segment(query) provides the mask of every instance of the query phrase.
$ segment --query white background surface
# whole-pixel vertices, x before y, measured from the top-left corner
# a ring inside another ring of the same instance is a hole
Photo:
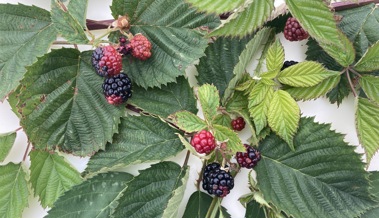
[[[314,101],[300,102],[299,103],[303,116],[315,116],[318,122],[332,123],[332,128],[338,132],[345,134],[345,141],[353,145],[359,144],[356,134],[354,116],[354,110],[355,106],[354,101],[354,97],[352,95],[338,107],[329,103],[327,99],[319,99]],[[230,194],[223,200],[222,204],[226,207],[233,218],[244,218],[245,210],[238,201],[239,196],[250,192],[247,186],[247,176],[248,170],[244,169],[235,177],[235,187]],[[100,1],[90,0],[87,14],[87,18],[97,20],[108,19],[112,19],[110,8],[111,0],[104,0]],[[7,101],[0,103],[0,133],[12,131],[19,127],[19,120],[12,112]],[[198,172],[201,167],[201,162],[195,157],[191,156],[189,163],[191,167],[190,176],[184,198],[179,210],[179,218],[183,214],[187,201],[190,196],[196,189],[194,183],[198,176]],[[288,42],[282,34],[278,35],[285,48],[286,60],[292,60],[301,61],[305,59],[304,53],[306,49],[306,42]],[[2,165],[11,162],[19,163],[22,159],[27,145],[27,138],[23,132],[19,130],[16,140],[15,145],[12,149],[10,154]],[[37,198],[29,197],[29,207],[24,210],[23,214],[23,218],[40,218],[47,214],[45,210],[40,205]],[[18,2],[28,5],[32,4],[49,10],[50,6],[50,0],[0,0],[0,3],[10,3],[15,4]],[[71,164],[81,172],[85,168],[88,158],[81,158],[65,155]],[[126,168],[125,171],[137,175],[139,170],[148,167],[148,163]],[[379,156],[375,155],[368,170],[379,170]],[[185,151],[182,151],[177,157],[170,159],[181,164],[184,159]],[[245,140],[248,136],[247,128],[241,132],[241,138]],[[190,74],[196,73],[193,66],[188,69]],[[357,145],[357,152],[363,153],[363,149]],[[276,1],[277,6],[284,1]],[[25,165],[29,166],[29,157]]]

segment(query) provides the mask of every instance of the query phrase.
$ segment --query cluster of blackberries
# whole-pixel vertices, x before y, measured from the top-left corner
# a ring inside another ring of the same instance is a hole
[[[229,194],[231,189],[233,189],[234,185],[234,180],[230,173],[222,169],[221,168],[220,164],[216,163],[212,163],[208,165],[204,168],[203,174],[202,185],[203,189],[209,193],[219,197],[224,197],[228,194]]]
[[[284,62],[282,67],[281,70],[283,70],[287,68],[296,64],[298,64],[298,62],[296,61],[290,60],[292,61],[286,61]]]
[[[144,61],[151,57],[151,53],[152,45],[151,43],[144,35],[140,34],[136,34],[130,41],[124,37],[120,37],[120,44],[118,49],[121,54],[125,55],[132,54],[132,56],[136,58]]]

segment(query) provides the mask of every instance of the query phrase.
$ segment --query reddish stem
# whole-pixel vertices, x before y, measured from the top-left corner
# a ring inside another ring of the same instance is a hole
[[[28,142],[27,147],[24,154],[23,159],[23,161],[25,161],[30,147],[30,142]]]

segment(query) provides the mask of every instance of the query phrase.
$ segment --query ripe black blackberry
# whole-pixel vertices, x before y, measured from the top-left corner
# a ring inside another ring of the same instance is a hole
[[[204,190],[211,194],[215,195],[219,197],[224,197],[229,194],[231,189],[233,189],[234,185],[234,180],[230,173],[225,171],[221,169],[220,164],[219,164],[215,162],[214,163],[208,164],[204,169],[202,182],[203,182],[202,186]]]
[[[286,22],[284,30],[284,35],[287,40],[292,41],[300,41],[308,38],[309,36],[309,35],[301,26],[297,19],[293,17],[289,17]]]
[[[132,84],[130,78],[125,74],[121,73],[117,75],[106,79],[105,80],[102,86],[103,90],[103,92],[109,104],[118,105],[123,103],[127,101],[132,95]]]
[[[245,148],[246,148],[246,152],[237,152],[236,154],[236,158],[239,165],[246,168],[251,169],[256,166],[260,159],[261,159],[261,155],[259,151],[250,146],[246,144],[244,144]]]
[[[108,46],[99,47],[94,50],[92,54],[92,64],[96,71],[98,75],[105,77],[112,76],[116,75],[120,73],[122,69],[122,57],[114,47],[110,45],[106,45]]]
[[[283,70],[287,68],[296,64],[298,64],[298,62],[296,61],[291,61],[293,60],[289,61],[286,61],[284,62],[282,67],[281,70]]]

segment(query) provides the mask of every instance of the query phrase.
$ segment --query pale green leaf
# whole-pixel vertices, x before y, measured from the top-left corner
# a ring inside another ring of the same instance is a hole
[[[185,69],[195,61],[204,55],[204,51],[208,44],[207,39],[198,31],[194,28],[206,27],[213,28],[219,25],[220,22],[217,16],[200,13],[194,8],[182,0],[159,1],[153,0],[113,0],[111,8],[113,16],[117,19],[118,15],[128,15],[130,19],[130,33],[135,34],[140,33],[146,36],[152,44],[151,57],[144,61],[137,59],[130,55],[123,59],[123,68],[128,74],[134,83],[144,88],[153,87],[159,87],[168,83],[175,81],[177,77],[185,74]]]
[[[17,135],[16,132],[12,131],[14,132],[2,133],[0,133],[0,162],[3,162],[9,153],[11,149],[12,148],[15,141]]]
[[[193,113],[197,113],[196,100],[193,91],[188,82],[183,76],[178,77],[176,82],[170,83],[159,88],[158,87],[145,89],[141,87],[137,86],[133,86],[133,94],[132,98],[127,102],[141,109],[146,112],[160,116],[166,119],[169,115],[181,110],[185,110],[189,111]]]
[[[242,142],[237,133],[230,129],[226,127],[219,125],[213,125],[214,131],[214,136],[216,140],[222,142],[226,142],[227,146],[227,149],[231,151],[232,153],[241,152],[245,151],[245,147],[244,147]]]
[[[272,87],[265,84],[261,82],[258,82],[253,88],[248,97],[249,103],[248,102],[249,108],[250,108],[261,103],[266,97],[267,93]]]
[[[97,175],[87,180],[80,184],[73,187],[62,195],[54,204],[54,206],[48,212],[47,218],[81,218],[85,217],[92,218],[109,218],[111,214],[117,205],[117,201],[127,187],[127,184],[133,179],[133,175],[128,173],[114,172],[110,172]]]
[[[288,215],[296,217],[318,218],[322,217],[345,218],[355,218],[375,204],[370,197],[368,173],[365,169],[365,165],[361,159],[361,155],[355,152],[356,146],[348,146],[344,140],[344,136],[335,132],[330,130],[330,125],[314,123],[314,118],[302,118],[300,122],[299,129],[293,140],[295,150],[291,150],[284,141],[274,134],[267,137],[261,142],[259,148],[263,157],[254,169],[257,174],[257,182],[259,190],[263,193],[265,200],[281,209]]]
[[[239,57],[239,61],[235,67],[234,66],[233,74],[235,75],[226,88],[222,102],[223,102],[224,105],[227,101],[233,94],[235,88],[239,82],[243,77],[245,72],[253,57],[259,50],[262,44],[268,39],[272,32],[272,30],[268,28],[264,28],[262,29],[256,33],[253,39],[249,41],[244,50]]]
[[[28,204],[28,197],[29,193],[26,178],[26,174],[23,170],[21,164],[7,163],[9,164],[0,167],[0,173],[1,177],[0,182],[0,218],[22,218],[22,213],[24,209]]]
[[[364,75],[360,78],[359,82],[362,87],[363,90],[368,97],[373,100],[378,104],[379,104],[379,77],[368,75]]]
[[[23,85],[20,91],[18,107],[19,111],[22,115],[21,124],[28,136],[29,141],[33,144],[36,149],[41,149],[54,150],[58,148],[63,151],[83,156],[92,154],[100,149],[104,149],[106,143],[112,140],[113,134],[117,132],[119,121],[125,110],[124,106],[115,106],[108,103],[105,98],[101,87],[104,80],[96,74],[91,63],[91,52],[80,53],[77,49],[64,49],[54,50],[39,59],[35,64],[28,68],[28,72],[21,82]]]
[[[40,8],[33,6],[0,4],[0,101],[4,100],[8,93],[15,89],[24,75],[26,71],[25,67],[34,63],[37,59],[37,57],[42,55],[47,52],[52,42],[56,39],[57,35],[56,31],[51,22],[50,16],[49,12]]]
[[[187,111],[181,111],[176,113],[172,116],[174,122],[180,129],[190,133],[193,132],[197,132],[207,128],[207,123],[201,119],[196,115]]]
[[[197,96],[198,96],[204,117],[207,122],[212,121],[212,120],[217,114],[217,110],[219,106],[220,102],[220,99],[219,94],[217,88],[213,85],[208,84],[204,84],[198,88]]]
[[[298,100],[308,100],[315,99],[321,97],[325,95],[331,90],[339,84],[341,77],[341,75],[337,75],[327,78],[318,84],[314,86],[310,87],[292,87],[285,90],[286,91],[295,99]]]
[[[64,158],[56,153],[50,153],[50,152],[34,150],[30,154],[31,165],[30,170],[30,181],[34,190],[35,196],[38,196],[42,206],[46,208],[47,207],[52,207],[53,203],[66,191],[70,189],[73,186],[79,184],[82,180],[80,175],[78,171],[71,166]]]
[[[119,218],[152,217],[164,217],[164,215],[168,215],[168,217],[174,217],[178,207],[177,205],[175,210],[172,210],[176,202],[181,200],[183,194],[181,190],[186,186],[189,171],[188,167],[182,168],[177,164],[173,162],[163,162],[156,164],[147,169],[141,170],[139,175],[134,178],[128,185],[128,187],[121,198],[118,201],[118,205],[114,211],[113,217]]]
[[[179,134],[176,135],[179,137],[179,138],[181,142],[187,150],[191,152],[191,154],[196,155],[194,156],[198,156],[198,154],[194,147],[193,147],[185,137]]]
[[[232,128],[231,124],[232,120],[230,116],[227,114],[219,114],[213,119],[212,124],[217,124],[223,126],[224,126],[230,129]]]
[[[70,11],[65,11],[61,6],[59,2],[59,0],[51,0],[51,18],[55,28],[62,36],[70,42],[72,43],[83,44],[87,44],[89,41],[84,31],[84,27],[71,15]]]
[[[371,172],[369,179],[370,179],[372,185],[372,189],[371,192],[374,196],[377,201],[379,200],[379,172],[377,171],[373,171],[375,172]],[[361,217],[362,218],[377,218],[377,216],[379,213],[379,203],[377,203],[376,207],[373,208],[365,212]]]
[[[274,92],[269,108],[267,116],[269,126],[275,132],[282,138],[286,141],[291,149],[294,149],[293,138],[297,130],[300,117],[300,111],[299,107],[294,99],[286,92],[282,90],[277,90],[279,91]]]
[[[287,5],[291,13],[299,22],[304,29],[309,32],[309,34],[319,42],[328,43],[339,44],[340,40],[338,36],[338,31],[335,20],[333,14],[326,3],[322,0],[286,0]]]
[[[367,162],[370,163],[371,159],[374,155],[379,149],[379,105],[367,99],[359,98],[358,101],[356,113],[356,126],[359,140],[364,149],[366,154]]]
[[[278,72],[279,72],[283,65],[283,63],[285,59],[284,49],[281,43],[280,44],[280,40],[277,39],[269,48],[267,53],[266,62],[267,68],[269,71]]]
[[[205,11],[209,13],[213,13],[220,14],[226,12],[232,11],[241,5],[246,1],[244,0],[231,0],[227,1],[221,0],[187,0],[185,1],[191,4],[191,5],[195,7],[200,11]]]
[[[180,132],[157,118],[146,116],[129,116],[124,118],[123,118],[119,128],[119,133],[115,135],[113,143],[107,144],[105,151],[101,151],[92,156],[89,161],[85,173],[91,173],[103,170],[107,170],[123,166],[128,166],[132,164],[143,163],[154,161],[159,161],[176,155],[184,149],[176,134]]]
[[[270,0],[247,0],[244,4],[237,9],[237,11],[232,14],[226,21],[222,23],[219,27],[209,34],[209,36],[237,36],[242,37],[253,32],[264,24],[270,16],[274,8],[274,1]]]
[[[253,119],[255,125],[256,133],[259,134],[267,125],[267,117],[271,101],[274,93],[274,89],[271,87],[267,92],[265,97],[263,101],[260,104],[253,106],[250,104],[249,105],[249,109],[250,115]]]
[[[379,70],[379,41],[375,43],[375,44],[368,48],[366,52],[358,62],[354,65],[355,70],[365,72],[377,70]]]
[[[78,21],[81,26],[86,29],[86,19],[88,3],[88,0],[70,0],[69,4],[68,5],[68,11],[74,19]]]
[[[278,79],[281,83],[296,87],[310,87],[316,85],[325,79],[329,77],[334,76],[338,74],[338,72],[328,70],[323,67],[320,63],[309,61],[305,61],[292,66],[285,69],[279,74]]]
[[[187,204],[184,214],[182,218],[202,218],[206,217],[207,212],[211,204],[213,198],[207,194],[203,192],[199,191],[195,191],[190,197]],[[226,217],[230,217],[230,216],[227,211],[224,207],[221,207],[224,214],[228,214],[227,215]]]

